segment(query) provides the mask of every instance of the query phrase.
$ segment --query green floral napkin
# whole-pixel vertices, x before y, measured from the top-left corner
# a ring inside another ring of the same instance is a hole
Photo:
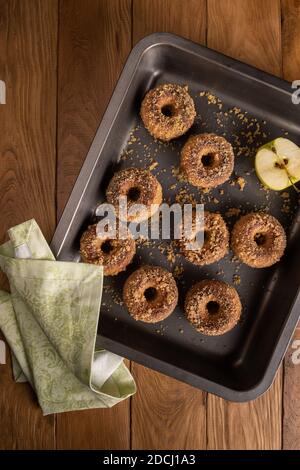
[[[114,354],[97,348],[96,341],[102,291],[103,271],[102,267],[82,263],[60,262],[56,261],[35,220],[30,220],[7,231],[10,241],[0,246],[0,267],[7,274],[12,294],[0,290],[0,326],[12,350],[14,378],[18,381],[29,381],[35,390],[44,415],[48,414],[81,409],[111,407],[135,393],[136,389],[133,378],[120,357]]]

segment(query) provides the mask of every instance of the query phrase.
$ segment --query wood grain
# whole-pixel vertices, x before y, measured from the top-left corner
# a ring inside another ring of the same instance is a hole
[[[6,357],[7,365],[0,365],[0,421],[1,425],[0,430],[0,450],[6,450],[51,449],[55,448],[55,416],[51,416],[43,417],[41,410],[37,402],[36,397],[32,389],[27,383],[17,384],[13,380],[12,376],[10,355],[7,347],[7,352]],[[0,339],[4,339],[1,334]]]
[[[72,188],[117,80],[131,47],[131,0],[87,0],[83,2],[74,0],[64,0],[60,5],[58,92],[58,131],[57,204],[59,217]],[[128,400],[111,409],[93,410],[57,415],[57,448],[106,449],[129,449],[130,437],[130,402]]]
[[[57,58],[56,54],[57,42],[57,1],[30,0],[26,2],[1,0],[0,8],[1,14],[1,56],[1,74],[6,84],[6,105],[1,105],[1,169],[0,186],[1,224],[2,236],[10,226],[22,222],[27,218],[34,217],[49,239],[55,227],[55,150],[56,128],[56,108]]]
[[[59,54],[59,72],[58,79],[59,83],[58,104],[58,151],[57,174],[58,190],[57,194],[58,214],[59,218],[72,188],[109,100],[120,73],[131,48],[131,0],[88,0],[84,2],[79,2],[75,0],[64,0],[60,5]]]
[[[25,2],[0,0],[0,78],[6,82],[6,105],[0,105],[0,212],[1,216],[0,241],[2,242],[7,229],[32,217],[36,219],[49,240],[55,226],[55,153],[56,131],[57,32],[58,6],[56,0],[29,0]],[[28,384],[15,384],[12,379],[10,360],[7,364],[0,366],[0,414],[1,418],[0,435],[0,449],[31,449],[53,448],[55,444],[55,416],[43,418],[32,390]]]
[[[208,395],[207,414],[208,448],[219,450],[223,449],[238,450],[260,450],[277,449],[281,448],[281,429],[282,391],[282,375],[280,370],[273,386],[268,392],[256,400],[248,403],[238,404],[225,401],[213,395]]]
[[[205,44],[206,38],[206,0],[188,0],[188,2],[184,0],[133,0],[133,42],[134,44],[144,37],[154,32],[168,32],[180,35],[199,43]]]
[[[208,0],[208,46],[276,75],[281,75],[281,29],[280,2],[276,0]],[[209,394],[207,417],[208,449],[277,449],[281,447],[282,431],[281,415],[282,403],[282,369],[280,369],[275,382],[269,392],[256,401],[244,404],[232,404]]]
[[[206,416],[205,397],[204,393],[189,386],[133,363],[132,370],[137,382],[138,392],[132,400],[132,449],[206,449]],[[200,43],[204,44],[206,39],[206,1],[190,0],[187,5],[185,1],[179,0],[133,0],[133,44],[143,37],[154,32],[171,32],[183,36]]]
[[[275,75],[281,75],[281,23],[280,0],[207,0],[208,16],[208,22],[207,43],[209,47]]]
[[[0,0],[0,79],[5,80],[7,89],[7,105],[0,105],[0,212],[1,216],[0,243],[9,227],[34,216],[49,240],[55,226],[55,197],[59,217],[71,190],[120,72],[133,43],[152,32],[169,31],[203,44],[219,51],[277,75],[283,75],[287,80],[300,79],[300,0],[243,0],[159,0],[62,0],[58,8],[58,0]],[[283,449],[300,449],[300,371],[298,343],[293,342],[285,359],[284,387],[280,370],[273,386],[262,398],[246,404],[233,404],[203,393],[184,384],[133,363],[132,368],[138,387],[138,393],[132,400],[132,414],[130,418],[130,401],[125,402],[110,410],[95,410],[57,415],[57,448],[85,448],[128,449],[131,441],[133,449],[279,449],[283,440]],[[27,384],[15,384],[12,379],[10,359],[7,353],[8,364],[0,366],[0,449],[48,449],[56,446],[54,416],[43,417],[33,392]],[[57,193],[55,189],[56,118],[57,122]],[[298,327],[293,341],[300,341],[300,331]],[[0,274],[0,287],[8,286]],[[59,66],[57,83],[57,42]],[[282,19],[280,26],[280,6]]]
[[[181,382],[145,368],[139,365],[133,364],[133,369],[138,388],[137,395],[133,398],[132,415],[132,449],[176,450],[181,449],[206,449],[206,411],[205,394]]]
[[[283,388],[284,386],[283,407],[283,448],[286,450],[300,450],[300,399],[299,395],[300,379],[300,328],[298,327],[285,357],[284,368],[284,381]]]
[[[300,397],[299,393],[300,385],[300,355],[298,351],[300,351],[300,324],[299,324],[285,358],[284,365],[284,375],[283,416],[283,449],[300,449]],[[300,80],[300,31],[299,27],[300,19],[300,0],[282,0],[281,4],[282,12],[282,36],[283,58],[283,76],[287,81]],[[300,104],[298,106],[300,113]]]
[[[282,38],[283,60],[283,70],[284,78],[290,81],[300,79],[300,30],[299,26],[300,14],[300,0],[282,0],[281,4],[282,12]]]

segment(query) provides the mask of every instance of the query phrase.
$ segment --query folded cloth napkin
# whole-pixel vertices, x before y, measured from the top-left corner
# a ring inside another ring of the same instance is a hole
[[[18,381],[29,381],[36,392],[39,403],[45,415],[79,409],[111,407],[135,393],[136,389],[134,381],[122,358],[114,354],[97,348],[96,343],[103,279],[103,268],[83,263],[61,262],[56,261],[35,220],[31,220],[12,228],[8,232],[10,241],[0,246],[0,266],[9,279],[11,294],[0,290],[0,326],[12,350],[14,378]]]

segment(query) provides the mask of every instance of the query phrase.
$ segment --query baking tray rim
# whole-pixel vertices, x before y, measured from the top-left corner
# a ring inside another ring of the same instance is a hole
[[[97,164],[109,134],[106,129],[111,129],[142,58],[151,48],[161,46],[172,46],[201,57],[217,65],[231,70],[251,79],[259,82],[291,96],[292,92],[290,83],[282,79],[213,50],[171,33],[164,33],[158,32],[147,36],[140,40],[134,47],[128,57],[96,133],[59,221],[50,245],[55,257],[58,257],[71,227],[73,220],[84,195],[94,169]],[[242,402],[253,400],[267,391],[274,381],[278,369],[291,340],[300,316],[300,293],[298,289],[294,303],[288,314],[268,364],[261,378],[256,385],[248,389],[240,391],[210,380],[187,371],[167,362],[136,350],[119,342],[106,337],[100,334],[100,339],[104,347],[114,352],[165,374],[171,376],[196,387],[219,396],[229,401]]]

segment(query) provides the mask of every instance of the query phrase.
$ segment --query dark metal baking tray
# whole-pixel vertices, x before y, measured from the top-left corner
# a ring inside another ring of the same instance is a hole
[[[220,194],[220,187],[207,196],[192,188],[188,188],[197,200],[205,199],[206,209],[222,212],[230,227],[235,219],[228,211],[231,207],[240,208],[242,214],[257,209],[266,208],[284,224],[289,234],[288,247],[282,261],[269,269],[256,270],[233,262],[231,253],[217,264],[202,268],[195,267],[177,256],[173,266],[157,247],[140,247],[133,263],[126,272],[116,277],[106,279],[99,328],[102,347],[202,389],[233,401],[248,401],[265,392],[271,384],[297,324],[300,312],[299,286],[300,282],[300,217],[297,211],[298,195],[292,187],[283,194],[262,190],[253,170],[253,156],[257,147],[271,139],[285,134],[300,145],[299,109],[292,104],[290,84],[204,47],[170,34],[157,33],[145,38],[135,46],[128,59],[57,228],[51,245],[54,253],[59,260],[79,261],[79,242],[82,232],[95,218],[95,207],[105,199],[105,190],[109,180],[115,170],[125,166],[149,167],[152,156],[159,164],[153,171],[163,185],[165,199],[174,200],[181,190],[180,183],[169,168],[178,166],[180,149],[187,138],[187,134],[168,146],[154,141],[141,124],[139,113],[140,104],[145,92],[158,83],[169,82],[187,84],[196,104],[198,116],[195,124],[188,134],[210,131],[225,135],[233,143],[236,153],[242,153],[236,159],[234,177],[222,186],[224,194]],[[180,304],[173,314],[163,322],[153,325],[134,321],[118,300],[126,277],[138,266],[145,263],[158,264],[174,271],[174,265],[184,266],[184,274],[178,281],[180,293]],[[241,284],[236,286],[243,303],[242,321],[230,332],[220,337],[207,337],[197,333],[184,317],[182,304],[187,288],[196,281],[205,278],[217,278],[233,284],[233,276],[240,276]],[[250,120],[258,129],[251,141],[246,131]],[[243,191],[234,182],[237,176],[245,177],[246,185]],[[198,94],[206,90],[222,100],[216,102],[213,96]],[[134,139],[131,134],[134,128]]]

